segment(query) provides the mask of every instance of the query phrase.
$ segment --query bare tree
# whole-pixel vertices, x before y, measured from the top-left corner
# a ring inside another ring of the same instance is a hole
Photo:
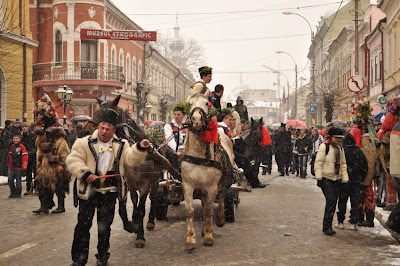
[[[190,70],[191,73],[197,73],[198,67],[204,65],[206,61],[204,48],[201,45],[196,39],[192,38],[179,37],[177,39],[166,34],[167,35],[159,35],[157,42],[154,45],[158,52],[175,64],[178,68]]]

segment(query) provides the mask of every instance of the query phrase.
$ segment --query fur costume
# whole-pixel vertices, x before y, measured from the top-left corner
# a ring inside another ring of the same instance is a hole
[[[50,127],[46,129],[45,134],[38,136],[36,141],[37,151],[37,175],[36,179],[44,188],[50,188],[53,193],[55,192],[56,184],[62,182],[65,186],[65,191],[69,193],[69,183],[71,179],[71,175],[66,168],[66,158],[69,154],[70,151],[67,143],[65,139],[66,133],[62,127]],[[58,165],[63,167],[63,172],[58,172]]]

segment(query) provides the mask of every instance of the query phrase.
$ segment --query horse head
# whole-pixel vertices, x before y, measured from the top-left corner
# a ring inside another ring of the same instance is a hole
[[[99,104],[99,109],[94,112],[92,121],[98,124],[99,121],[101,121],[104,111],[108,109],[112,109],[116,111],[116,112],[121,115],[118,118],[117,124],[118,123],[120,123],[121,117],[122,109],[118,107],[118,104],[121,97],[121,95],[120,95],[111,101],[104,101],[96,97],[96,99]]]
[[[207,116],[209,112],[209,103],[207,97],[202,94],[196,94],[191,97],[190,98],[188,102],[190,106],[190,129],[198,131],[204,128],[205,128],[205,119]]]
[[[263,118],[256,120],[258,119],[253,120],[255,119],[251,118],[251,124],[249,129],[250,131],[250,133],[247,139],[246,139],[249,144],[257,144],[257,146],[259,142],[262,142],[263,138],[262,130],[263,124]]]

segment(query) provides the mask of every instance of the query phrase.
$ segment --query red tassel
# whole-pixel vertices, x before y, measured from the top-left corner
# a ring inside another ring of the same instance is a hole
[[[210,101],[208,104],[208,107],[213,107],[213,105]]]
[[[35,125],[42,126],[43,125],[42,121],[39,119],[38,120],[37,119],[35,123],[37,124]]]
[[[272,142],[271,138],[270,137],[268,132],[264,126],[262,126],[262,132],[263,138],[262,142],[257,143],[262,146],[266,146],[271,144]]]
[[[38,111],[35,109],[33,112],[34,115],[36,115]]]
[[[200,138],[200,142],[204,142],[209,143],[214,142],[214,144],[218,145],[218,139],[217,122],[216,117],[214,117],[209,121],[208,126],[208,130],[206,130],[204,134],[200,135],[199,140]]]

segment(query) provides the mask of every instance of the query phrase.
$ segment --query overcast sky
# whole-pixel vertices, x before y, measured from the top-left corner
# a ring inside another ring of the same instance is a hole
[[[227,94],[232,93],[235,87],[240,87],[240,73],[224,73],[216,74],[220,72],[242,72],[264,71],[263,63],[276,69],[294,69],[294,62],[289,56],[275,53],[280,50],[291,54],[298,65],[299,71],[304,69],[308,63],[307,55],[311,40],[310,28],[305,20],[295,15],[282,15],[283,11],[291,11],[303,15],[310,23],[314,32],[321,16],[332,14],[338,9],[341,0],[249,0],[245,1],[231,0],[203,0],[199,1],[187,0],[159,0],[141,1],[111,0],[114,4],[140,26],[146,30],[156,30],[161,33],[169,32],[172,34],[176,19],[174,13],[178,14],[181,35],[196,38],[205,49],[208,65],[212,67],[216,73],[213,78],[210,89],[220,82],[225,85]],[[243,85],[260,88],[274,88],[273,84],[276,80],[276,74],[254,73],[246,73],[241,76]],[[294,71],[288,71],[284,73],[288,76],[290,84],[294,85]],[[308,66],[299,76],[309,77],[309,71]],[[286,84],[286,80],[282,77],[281,84]],[[344,0],[342,6],[348,3],[348,0]]]

